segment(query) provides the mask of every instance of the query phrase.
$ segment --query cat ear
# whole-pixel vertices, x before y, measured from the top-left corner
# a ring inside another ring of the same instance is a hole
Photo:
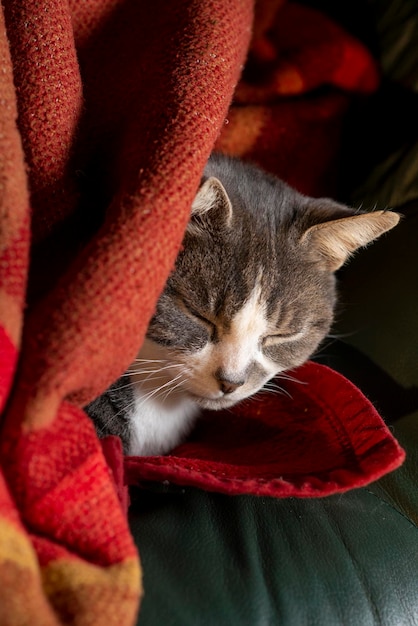
[[[330,271],[335,271],[342,266],[352,253],[359,248],[368,244],[393,227],[399,222],[400,215],[390,211],[375,211],[375,212],[353,215],[317,224],[308,228],[302,236],[301,243],[309,248],[311,258],[323,262]]]
[[[192,234],[200,234],[210,222],[215,225],[229,227],[231,223],[233,210],[231,202],[221,182],[216,177],[209,177],[201,186],[198,191],[192,204],[191,218],[186,231]]]

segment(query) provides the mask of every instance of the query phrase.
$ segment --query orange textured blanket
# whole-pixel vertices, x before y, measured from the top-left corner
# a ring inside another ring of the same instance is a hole
[[[213,147],[255,160],[310,194],[333,191],[341,122],[352,95],[372,92],[378,83],[375,65],[365,49],[338,26],[308,8],[268,1],[257,3],[254,24],[252,1],[194,0],[137,0],[47,0],[3,0],[0,16],[0,405],[2,420],[0,444],[0,625],[134,624],[141,594],[140,563],[116,491],[116,485],[92,426],[80,407],[94,398],[124,371],[139,349],[156,302],[174,262],[204,165]],[[380,423],[373,424],[391,448],[390,462],[374,467],[373,477],[402,462],[402,453]],[[231,102],[251,42],[249,58],[232,107]]]

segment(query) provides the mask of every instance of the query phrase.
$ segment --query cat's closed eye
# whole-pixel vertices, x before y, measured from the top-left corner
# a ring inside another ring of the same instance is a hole
[[[183,311],[189,316],[196,320],[201,324],[203,324],[208,331],[211,340],[213,341],[217,335],[217,331],[216,324],[208,318],[208,316],[202,313],[186,302],[186,301],[182,299],[177,301],[177,303]]]
[[[277,333],[264,337],[262,341],[263,347],[267,347],[278,344],[292,341],[296,341],[302,337],[305,333],[305,329],[301,329],[303,330],[281,333]]]

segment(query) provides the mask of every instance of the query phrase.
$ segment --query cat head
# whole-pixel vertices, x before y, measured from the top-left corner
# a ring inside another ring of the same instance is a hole
[[[250,165],[223,156],[212,156],[206,169],[204,179],[193,203],[191,217],[175,267],[158,302],[156,311],[148,330],[144,351],[183,369],[178,388],[204,407],[215,409],[228,407],[258,391],[267,381],[280,372],[300,365],[310,357],[329,331],[333,318],[336,296],[334,272],[359,248],[368,244],[398,223],[399,216],[389,211],[358,213],[328,199],[313,199],[302,195],[274,177]]]

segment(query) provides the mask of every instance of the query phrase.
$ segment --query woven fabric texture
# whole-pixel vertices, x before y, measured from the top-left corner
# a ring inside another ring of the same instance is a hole
[[[246,54],[252,20],[252,2],[188,1],[151,3],[108,0],[40,2],[36,0],[5,0],[1,14],[0,37],[1,68],[0,77],[0,329],[0,402],[2,409],[0,515],[0,624],[11,624],[128,624],[134,621],[142,588],[139,561],[115,487],[94,430],[79,406],[104,390],[127,366],[139,349],[153,308],[175,259],[201,173],[224,119]]]

